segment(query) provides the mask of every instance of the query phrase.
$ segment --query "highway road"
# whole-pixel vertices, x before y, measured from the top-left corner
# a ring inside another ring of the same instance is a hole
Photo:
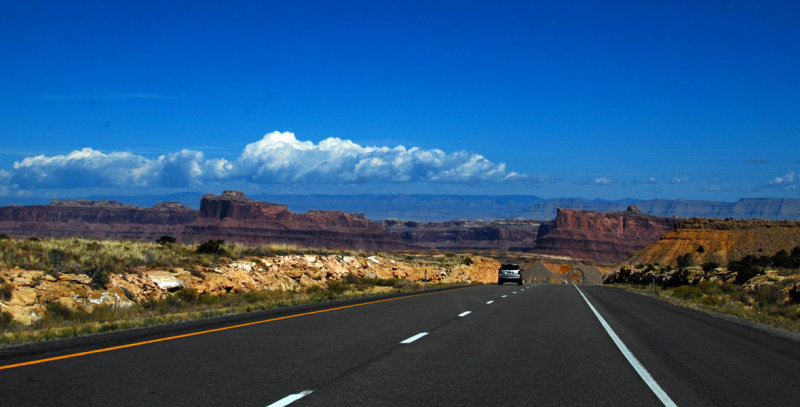
[[[0,405],[5,406],[110,406],[185,406],[212,405],[260,406],[415,405],[450,406],[525,405],[691,406],[734,405],[797,405],[800,398],[800,344],[616,288],[597,286],[549,285],[487,285],[323,308],[287,310],[248,315],[247,320],[235,321],[228,319],[213,326],[183,327],[177,332],[123,333],[95,338],[0,351]],[[213,329],[231,328],[175,338],[169,336]]]

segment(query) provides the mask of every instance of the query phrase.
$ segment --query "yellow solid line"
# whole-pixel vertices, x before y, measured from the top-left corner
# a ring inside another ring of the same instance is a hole
[[[116,350],[140,346],[148,344],[167,341],[216,332],[249,326],[321,313],[391,301],[451,291],[465,288],[467,287],[458,288],[428,293],[417,294],[386,299],[350,305],[320,310],[291,315],[219,328],[168,337],[139,342],[111,347],[42,359],[2,366],[0,366],[0,370],[2,370],[60,360]]]

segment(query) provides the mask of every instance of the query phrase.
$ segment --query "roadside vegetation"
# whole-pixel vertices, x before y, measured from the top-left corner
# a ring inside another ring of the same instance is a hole
[[[0,268],[17,268],[33,270],[43,270],[53,274],[64,273],[92,275],[96,272],[107,273],[122,273],[139,266],[165,267],[210,266],[225,261],[233,261],[251,257],[263,257],[304,254],[366,256],[374,253],[339,250],[300,248],[288,245],[277,245],[252,247],[226,243],[222,240],[209,240],[197,245],[189,245],[176,242],[172,236],[162,236],[154,242],[115,240],[96,240],[81,238],[59,239],[33,237],[25,239],[0,239]]]
[[[126,329],[173,323],[183,321],[214,317],[228,314],[249,312],[342,299],[363,297],[381,294],[401,293],[422,289],[420,284],[401,279],[379,280],[349,275],[344,279],[333,282],[326,288],[316,287],[305,292],[273,291],[254,291],[214,295],[200,294],[190,288],[184,288],[161,299],[148,301],[128,307],[109,305],[95,306],[90,312],[83,309],[73,310],[57,302],[48,303],[44,315],[31,326],[23,326],[13,323],[8,312],[0,315],[0,344],[6,344],[62,338]]]
[[[47,303],[41,316],[30,327],[15,323],[11,314],[0,309],[0,344],[6,344],[68,337],[196,319],[341,299],[416,291],[424,288],[421,283],[396,278],[384,279],[348,274],[342,279],[328,280],[326,285],[315,285],[299,291],[266,290],[215,294],[199,293],[192,288],[182,288],[161,298],[142,301],[129,306],[103,304],[95,305],[91,309],[68,307],[57,301]],[[0,270],[20,269],[39,270],[57,279],[62,274],[84,274],[91,278],[92,286],[102,290],[109,282],[109,274],[130,272],[139,267],[167,268],[178,267],[189,269],[193,266],[210,267],[248,258],[311,254],[362,257],[369,257],[378,253],[322,249],[311,249],[288,246],[270,246],[250,247],[226,243],[221,240],[210,240],[197,245],[182,244],[169,236],[163,236],[153,242],[84,239],[80,238],[58,239],[30,238],[22,239],[3,237],[0,241]],[[445,265],[472,264],[470,255],[438,254],[427,258],[407,253],[393,255],[381,254],[407,263]],[[14,294],[14,287],[0,277],[0,300],[10,300]]]
[[[793,331],[800,332],[800,246],[790,251],[782,250],[771,256],[749,256],[722,266],[715,263],[694,264],[691,252],[677,257],[677,267],[654,264],[639,264],[632,267],[622,267],[618,271],[607,274],[604,279],[604,284],[614,284],[638,291],[651,293],[658,298],[680,305],[719,312]]]

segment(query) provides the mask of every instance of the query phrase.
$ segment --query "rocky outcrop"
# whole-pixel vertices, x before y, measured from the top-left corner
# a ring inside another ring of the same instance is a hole
[[[415,246],[420,247],[448,250],[484,249],[501,250],[519,250],[526,251],[532,249],[536,242],[540,221],[520,219],[496,220],[486,222],[462,220],[446,222],[419,222],[391,219],[384,221],[389,233]]]
[[[110,274],[108,284],[102,288],[93,283],[91,278],[83,274],[62,274],[58,277],[36,270],[0,269],[0,280],[9,295],[0,299],[0,311],[11,313],[17,323],[29,325],[41,317],[48,303],[57,302],[71,309],[80,309],[90,312],[96,307],[102,305],[126,307],[154,299],[161,299],[182,288],[190,288],[199,294],[222,294],[230,292],[265,291],[286,291],[303,292],[313,287],[326,287],[329,282],[343,279],[351,274],[361,277],[384,279],[402,279],[420,283],[426,278],[431,283],[469,283],[473,282],[496,283],[498,264],[494,259],[472,256],[470,264],[438,262],[427,263],[409,262],[384,256],[287,255],[282,256],[248,258],[213,267],[190,266],[165,269],[141,267],[126,273]]]
[[[671,230],[676,222],[676,219],[657,217],[641,213],[634,207],[625,212],[607,212],[601,213],[567,209],[558,209],[555,221],[541,225],[534,252],[538,253],[569,256],[575,258],[611,263],[615,263],[623,260],[636,251],[654,242]]]
[[[690,255],[690,262],[696,264],[711,263],[726,264],[734,260],[738,260],[747,255],[770,256],[781,250],[789,250],[800,245],[800,222],[759,220],[713,219],[694,218],[677,222],[675,229],[666,234],[659,240],[637,252],[625,261],[625,265],[648,264],[677,265],[678,256]]]

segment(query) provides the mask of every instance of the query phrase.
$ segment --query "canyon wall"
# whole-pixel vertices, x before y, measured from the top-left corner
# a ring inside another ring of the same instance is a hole
[[[575,210],[559,209],[555,220],[546,222],[523,219],[510,219],[487,221],[416,222],[391,219],[381,222],[370,220],[363,215],[345,212],[312,210],[301,214],[291,212],[287,206],[251,200],[239,191],[226,191],[221,195],[207,194],[202,198],[199,211],[173,203],[165,203],[146,209],[110,201],[55,201],[45,206],[14,206],[0,207],[0,232],[9,235],[63,237],[75,236],[139,240],[154,240],[163,235],[172,236],[185,243],[197,243],[212,239],[249,245],[288,245],[300,247],[324,247],[338,249],[391,251],[405,249],[477,250],[525,251],[604,262],[617,262],[653,242],[670,230],[674,220],[646,215],[632,209],[623,213],[601,213]]]
[[[568,256],[577,258],[609,263],[615,263],[623,260],[636,251],[656,241],[672,229],[677,220],[672,218],[657,217],[641,213],[635,206],[631,206],[624,212],[595,212],[567,209],[558,209],[556,220],[542,225],[533,251],[537,253]]]
[[[0,207],[0,233],[12,235],[63,237],[79,236],[86,237],[143,240],[153,240],[162,235],[179,235],[184,229],[184,225],[192,222],[197,218],[198,212],[180,204],[167,202],[148,209],[127,205],[114,201],[53,201],[50,205],[32,206],[12,206]]]

